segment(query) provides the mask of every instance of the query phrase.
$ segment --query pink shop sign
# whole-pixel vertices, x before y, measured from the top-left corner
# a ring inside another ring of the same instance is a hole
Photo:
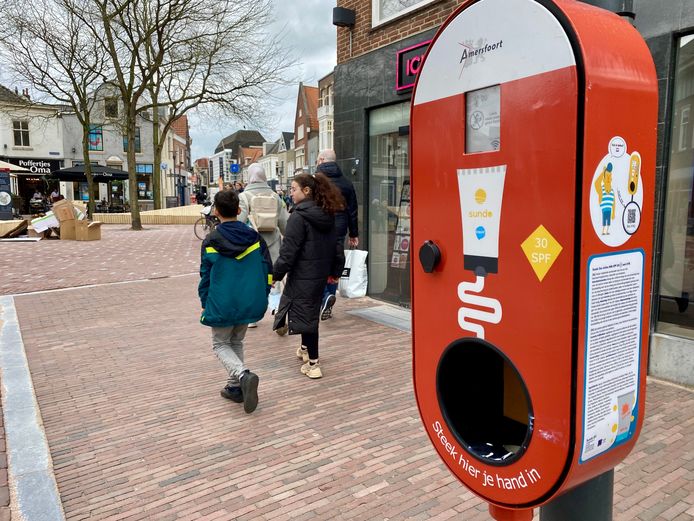
[[[396,52],[396,91],[399,93],[412,88],[415,82],[417,74],[422,66],[423,59],[431,40],[427,40]]]

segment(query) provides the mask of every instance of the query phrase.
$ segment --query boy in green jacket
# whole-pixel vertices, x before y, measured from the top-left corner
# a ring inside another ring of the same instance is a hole
[[[201,323],[212,328],[213,350],[228,372],[227,385],[220,391],[223,397],[238,403],[243,402],[245,413],[254,412],[258,402],[257,390],[259,379],[257,375],[246,368],[244,363],[243,342],[249,323],[261,321],[267,308],[269,291],[272,283],[272,265],[266,243],[257,232],[243,223],[236,221],[239,210],[239,195],[231,189],[216,193],[214,201],[214,212],[221,222],[202,242],[200,274],[201,278],[198,288],[202,308]]]

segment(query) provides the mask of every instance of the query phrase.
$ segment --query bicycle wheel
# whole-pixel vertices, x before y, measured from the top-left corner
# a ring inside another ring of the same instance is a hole
[[[203,240],[207,236],[210,231],[207,221],[205,217],[200,217],[194,224],[194,234],[199,240]]]

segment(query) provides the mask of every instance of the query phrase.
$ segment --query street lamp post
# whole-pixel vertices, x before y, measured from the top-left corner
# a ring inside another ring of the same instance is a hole
[[[185,206],[186,202],[185,203],[186,183],[182,173],[181,175],[181,169],[183,165],[183,161],[178,161],[178,197],[181,202],[181,206]]]

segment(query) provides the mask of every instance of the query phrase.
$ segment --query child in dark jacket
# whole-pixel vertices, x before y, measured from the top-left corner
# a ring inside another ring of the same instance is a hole
[[[261,321],[267,308],[268,296],[272,281],[272,265],[266,244],[257,232],[243,223],[236,221],[239,210],[239,195],[231,189],[216,193],[214,201],[214,212],[221,222],[202,243],[200,274],[201,278],[198,288],[202,309],[201,323],[212,328],[213,350],[228,372],[228,383],[220,392],[223,397],[238,403],[244,402],[244,411],[249,414],[255,410],[258,400],[257,390],[259,379],[257,375],[246,368],[244,363],[243,342],[249,323]]]
[[[295,353],[302,362],[301,373],[313,379],[322,378],[322,373],[319,361],[318,331],[321,301],[326,279],[337,280],[343,268],[344,256],[342,244],[338,243],[334,214],[344,208],[344,201],[339,191],[323,174],[299,174],[293,178],[291,189],[294,206],[288,221],[278,260],[274,264],[273,276],[276,281],[288,276],[276,315],[273,328],[277,330],[286,328],[290,334],[301,334],[301,344]]]

